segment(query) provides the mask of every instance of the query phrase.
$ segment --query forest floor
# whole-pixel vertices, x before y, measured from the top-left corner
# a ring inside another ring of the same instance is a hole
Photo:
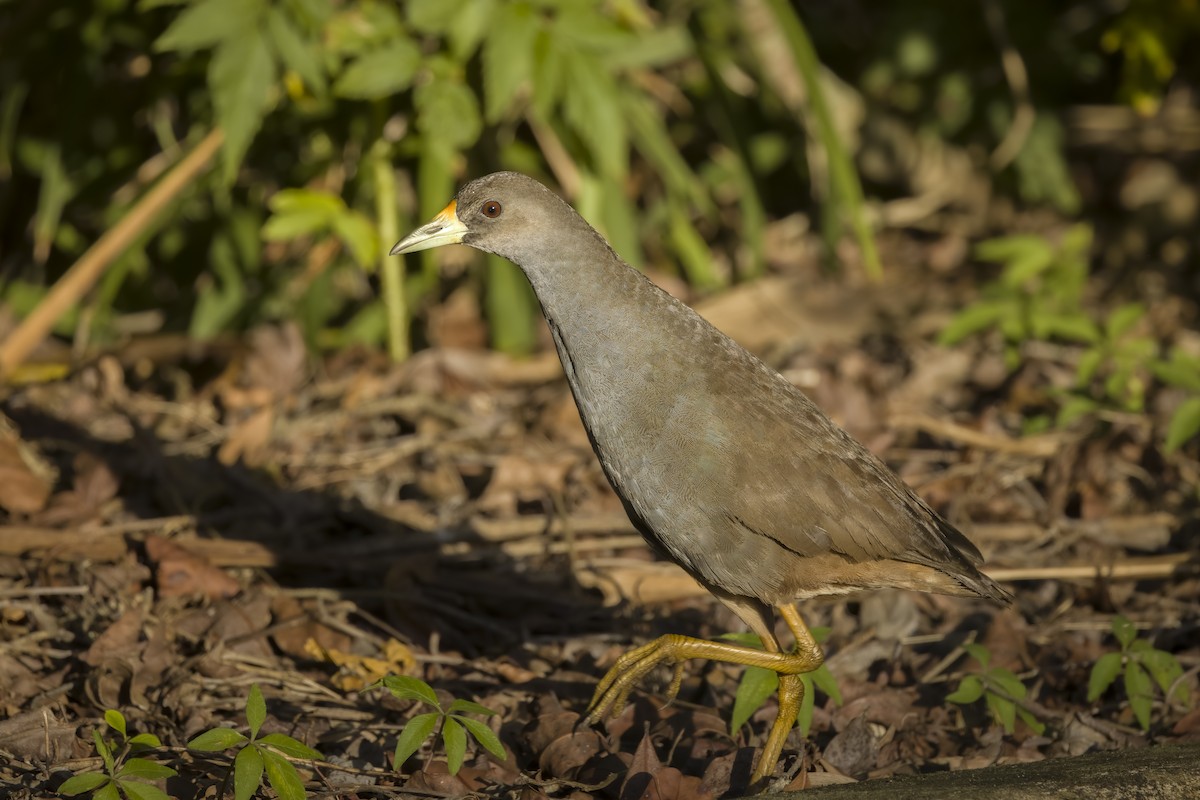
[[[624,649],[669,631],[711,638],[742,629],[734,617],[673,566],[656,560],[630,525],[593,456],[552,351],[519,361],[479,348],[483,330],[473,298],[454,295],[437,313],[438,343],[399,367],[364,351],[340,353],[316,364],[288,326],[260,328],[236,344],[203,345],[166,338],[121,349],[59,381],[7,390],[0,409],[15,426],[0,437],[0,708],[0,794],[14,798],[48,797],[69,775],[102,768],[92,737],[110,708],[122,712],[132,732],[156,734],[164,745],[147,755],[179,772],[160,786],[177,798],[216,797],[228,784],[233,754],[187,750],[190,738],[217,725],[246,730],[245,705],[253,684],[266,698],[264,733],[285,733],[320,751],[322,759],[296,761],[310,797],[718,797],[743,790],[774,713],[773,698],[731,734],[730,718],[741,667],[692,661],[677,699],[664,705],[669,670],[655,672],[622,715],[597,728],[579,722],[597,680]],[[890,592],[806,603],[809,624],[827,628],[827,664],[841,698],[818,691],[807,738],[794,729],[778,769],[778,785],[800,786],[1054,758],[1096,750],[1139,747],[1200,738],[1200,585],[1194,449],[1163,455],[1159,414],[1100,413],[1064,429],[1021,435],[1028,413],[1075,374],[1069,350],[1032,351],[1014,374],[999,343],[984,336],[950,348],[935,344],[936,334],[971,297],[962,253],[896,237],[883,243],[890,265],[883,285],[825,273],[807,250],[763,280],[700,302],[701,311],[784,373],[978,543],[992,575],[1016,595],[1009,609],[973,600]],[[451,776],[441,741],[431,741],[398,770],[391,758],[406,720],[429,709],[368,686],[387,673],[421,677],[443,698],[472,700],[498,713],[484,718],[508,754],[502,761],[469,741],[464,768]],[[1118,613],[1180,666],[1171,695],[1121,678],[1090,703],[1089,674],[1102,655],[1122,652],[1111,630]],[[986,701],[947,702],[964,678],[998,668],[1010,670],[1027,690],[1011,731],[990,713]],[[1126,687],[1150,695],[1148,731],[1136,719]],[[981,644],[991,659],[985,671],[962,645]]]

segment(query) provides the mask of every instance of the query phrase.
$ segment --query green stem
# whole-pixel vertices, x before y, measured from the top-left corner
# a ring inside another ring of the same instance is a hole
[[[395,177],[389,157],[389,147],[384,140],[378,139],[372,149],[371,159],[376,209],[376,220],[381,242],[380,267],[381,284],[388,323],[387,346],[390,357],[397,362],[405,360],[410,354],[409,319],[405,291],[404,260],[388,256],[388,250],[399,238],[398,213],[396,195],[397,191]]]

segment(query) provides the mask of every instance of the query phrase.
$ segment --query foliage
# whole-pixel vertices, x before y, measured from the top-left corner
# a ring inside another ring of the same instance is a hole
[[[259,732],[266,718],[266,705],[260,688],[254,683],[248,693],[245,710],[250,736],[245,735],[231,728],[215,728],[201,733],[188,742],[187,748],[202,752],[218,752],[238,747],[232,764],[235,800],[249,800],[262,784],[264,773],[271,787],[282,800],[302,800],[306,795],[302,781],[295,767],[285,756],[303,759],[320,759],[322,754],[289,736],[273,732],[259,738]]]
[[[1085,414],[1107,409],[1141,414],[1154,377],[1166,385],[1183,390],[1186,396],[1173,415],[1165,435],[1165,449],[1171,453],[1200,432],[1200,359],[1177,350],[1166,360],[1159,358],[1160,343],[1139,330],[1146,311],[1139,303],[1128,303],[1103,314],[1085,308],[1091,228],[1081,224],[1070,228],[1057,243],[1038,235],[1016,235],[986,240],[975,248],[978,260],[1002,265],[1001,275],[982,290],[980,299],[958,314],[941,332],[941,343],[951,345],[984,331],[996,331],[1005,339],[1007,364],[1014,369],[1022,360],[1021,346],[1030,341],[1060,341],[1079,347],[1080,353],[1073,387],[1058,394],[1057,424],[1064,427]]]
[[[169,800],[168,795],[145,781],[155,781],[178,775],[175,770],[148,759],[131,755],[152,748],[162,747],[158,737],[147,733],[128,736],[125,718],[118,710],[108,709],[104,715],[106,725],[117,734],[117,739],[105,739],[97,729],[92,732],[96,752],[103,760],[104,772],[87,772],[75,774],[59,787],[58,792],[68,797],[90,792],[95,800],[117,800],[122,797],[132,800]]]
[[[496,735],[487,725],[463,714],[496,715],[494,711],[471,701],[455,699],[444,709],[432,688],[422,680],[413,677],[392,675],[382,679],[372,686],[384,686],[399,700],[410,700],[433,707],[434,711],[415,715],[405,725],[398,740],[394,757],[394,766],[399,771],[405,763],[440,726],[441,738],[446,751],[448,772],[454,776],[462,766],[466,750],[468,734],[493,755],[501,760],[506,760],[507,753]]]
[[[1102,655],[1093,666],[1090,674],[1087,697],[1089,703],[1096,701],[1122,676],[1126,696],[1141,728],[1149,731],[1156,684],[1167,702],[1188,703],[1190,694],[1188,686],[1180,679],[1183,675],[1183,668],[1173,654],[1154,648],[1148,639],[1137,638],[1137,629],[1130,620],[1120,614],[1111,621],[1111,631],[1121,647],[1121,652]]]
[[[974,643],[962,645],[962,649],[979,663],[978,672],[964,676],[956,689],[946,697],[947,701],[963,705],[972,704],[983,698],[994,720],[1003,726],[1006,733],[1012,734],[1018,717],[1040,735],[1045,727],[1024,704],[1027,694],[1027,689],[1018,677],[1010,670],[1000,667],[989,668],[991,653],[986,647]]]
[[[733,736],[778,688],[778,674],[772,670],[747,665],[739,682],[731,715],[730,731]],[[815,690],[819,689],[838,705],[842,704],[842,696],[836,680],[826,665],[822,664],[816,671],[800,674],[804,692],[796,723],[806,737],[811,727],[815,703]],[[755,634],[727,634],[722,637],[745,645],[762,648],[761,640]],[[829,628],[817,627],[810,630],[817,643],[823,642],[828,635]]]

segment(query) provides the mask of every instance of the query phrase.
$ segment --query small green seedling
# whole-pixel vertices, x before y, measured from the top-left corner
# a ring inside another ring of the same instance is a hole
[[[963,644],[962,649],[979,663],[981,669],[976,673],[967,675],[961,680],[957,689],[946,697],[947,701],[962,705],[971,704],[983,697],[994,720],[1002,725],[1006,733],[1011,734],[1014,730],[1017,716],[1038,734],[1044,733],[1045,725],[1036,718],[1024,704],[1027,694],[1027,688],[1012,671],[1002,667],[988,668],[991,656],[990,652],[986,647],[976,644]]]
[[[1187,685],[1179,679],[1183,674],[1183,668],[1175,656],[1168,652],[1153,648],[1149,640],[1137,638],[1137,629],[1130,620],[1120,614],[1112,619],[1111,630],[1121,647],[1121,652],[1105,654],[1098,659],[1090,673],[1087,700],[1094,703],[1123,673],[1125,692],[1138,723],[1143,730],[1149,730],[1156,683],[1167,702],[1176,701],[1187,704],[1190,692]]]
[[[735,734],[778,688],[778,674],[772,670],[747,665],[738,686],[731,715],[731,736]],[[836,680],[826,665],[822,664],[817,670],[799,675],[805,689],[797,717],[797,724],[806,737],[811,729],[815,703],[814,690],[819,689],[838,705],[842,704],[842,696]],[[755,634],[726,634],[722,638],[755,647],[761,647],[761,641]],[[828,636],[829,627],[817,627],[810,630],[818,644]]]
[[[250,733],[249,737],[231,728],[220,727],[203,732],[188,742],[187,748],[202,752],[217,752],[239,747],[233,763],[234,800],[249,800],[261,786],[264,772],[270,785],[281,800],[303,800],[307,794],[295,766],[283,756],[306,759],[321,759],[322,754],[285,734],[273,733],[259,738],[258,733],[266,718],[265,702],[258,684],[253,684],[248,694],[245,710]]]
[[[109,708],[104,715],[105,723],[118,734],[120,740],[106,740],[97,729],[92,732],[95,748],[104,765],[104,772],[86,772],[72,776],[59,787],[59,794],[73,796],[92,791],[94,800],[120,800],[123,796],[127,800],[171,800],[166,793],[144,781],[154,781],[176,776],[175,770],[145,758],[131,757],[132,753],[162,746],[160,740],[152,734],[144,733],[128,737],[125,717],[118,711]]]
[[[501,760],[507,757],[504,748],[495,733],[485,723],[466,717],[463,713],[493,716],[496,712],[477,703],[455,698],[446,708],[442,707],[432,686],[414,677],[389,675],[368,688],[384,686],[399,700],[413,700],[433,707],[435,711],[415,715],[405,725],[398,740],[394,758],[394,768],[400,770],[406,760],[417,751],[440,723],[442,740],[446,751],[447,768],[451,775],[457,774],[464,761],[468,733],[489,752]]]

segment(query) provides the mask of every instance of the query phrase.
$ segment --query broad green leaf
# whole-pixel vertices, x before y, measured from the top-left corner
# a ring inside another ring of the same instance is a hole
[[[273,212],[281,214],[305,213],[322,214],[331,218],[346,208],[345,204],[341,197],[330,192],[306,189],[282,189],[272,195],[267,203]]]
[[[319,27],[331,17],[334,11],[333,0],[285,0],[286,4],[291,7],[296,18],[311,27]]]
[[[334,93],[342,98],[373,100],[385,98],[409,88],[420,62],[420,52],[415,43],[406,39],[398,39],[391,42],[385,47],[365,53],[354,60],[342,73],[334,85]]]
[[[189,52],[215,46],[225,41],[241,37],[245,31],[253,29],[265,5],[264,0],[201,0],[180,13],[168,28],[152,45],[156,52],[174,51]]]
[[[432,34],[444,34],[463,10],[458,2],[446,2],[446,0],[408,0],[404,4],[408,21],[413,28],[421,33]]]
[[[1190,397],[1178,406],[1173,414],[1169,424],[1165,444],[1165,450],[1171,454],[1200,433],[1200,397]]]
[[[499,739],[490,727],[478,720],[456,715],[453,717],[465,727],[476,740],[480,744],[492,754],[502,760],[506,760],[507,754]]]
[[[1000,264],[1027,261],[1047,266],[1054,260],[1054,248],[1043,236],[1024,234],[989,239],[979,243],[974,249],[974,257],[979,260]]]
[[[131,737],[128,741],[130,745],[154,748],[162,746],[161,740],[156,735],[148,733],[142,733]]]
[[[315,95],[324,95],[328,88],[323,66],[317,52],[315,43],[306,41],[289,16],[278,7],[270,9],[267,19],[267,28],[274,47],[284,65],[295,72]]]
[[[1003,692],[1016,699],[1023,699],[1026,695],[1027,689],[1017,676],[1010,670],[1003,668],[996,668],[988,673],[987,678]]]
[[[1178,678],[1183,675],[1183,667],[1174,655],[1168,652],[1151,648],[1140,655],[1139,659],[1166,697]],[[1186,701],[1187,684],[1180,682],[1175,693],[1176,699],[1182,702]]]
[[[1060,427],[1065,427],[1080,418],[1099,409],[1101,405],[1089,397],[1081,395],[1070,395],[1063,403],[1056,417],[1056,424]]]
[[[234,778],[235,800],[249,800],[257,791],[261,783],[265,765],[261,751],[252,744],[241,749],[235,758],[234,765]]]
[[[1087,386],[1095,376],[1100,366],[1103,362],[1105,354],[1104,350],[1100,348],[1095,348],[1085,351],[1078,362],[1076,373],[1076,384],[1080,386]]]
[[[1137,631],[1136,627],[1129,619],[1122,615],[1116,615],[1111,622],[1111,629],[1114,635],[1123,649],[1128,649],[1137,636]]]
[[[778,675],[774,671],[758,667],[746,666],[736,691],[733,708],[731,713],[730,730],[731,736],[736,736],[738,731],[778,688]]]
[[[466,149],[477,141],[482,131],[483,124],[475,95],[468,86],[456,80],[436,79],[418,87],[414,93],[414,100],[417,111],[416,123],[419,130],[427,136],[434,137],[444,146],[456,149]]]
[[[1106,335],[1108,339],[1115,340],[1121,337],[1133,327],[1146,314],[1143,306],[1137,303],[1131,303],[1122,306],[1110,313],[1105,322]]]
[[[112,750],[107,740],[104,739],[98,730],[93,730],[92,735],[93,740],[96,751],[101,757],[105,765],[105,770],[111,774],[114,771],[115,763]]]
[[[478,714],[486,716],[493,716],[498,713],[478,703],[462,699],[455,699],[446,710],[447,714],[459,713],[469,713]]]
[[[572,51],[564,54],[566,84],[570,87],[563,100],[563,117],[586,145],[597,169],[604,177],[618,181],[623,179],[628,167],[627,137],[616,85],[612,77],[595,58],[581,51]]]
[[[114,781],[110,781],[94,793],[92,800],[124,800],[118,789],[118,784]]]
[[[251,27],[240,35],[226,40],[217,48],[209,64],[208,81],[218,122],[226,135],[223,150],[223,167],[225,183],[232,184],[244,156],[262,123],[276,78],[276,68],[263,32]]]
[[[172,800],[171,796],[155,786],[133,780],[120,782],[120,787],[123,793],[131,800]]]
[[[1159,379],[1172,386],[1189,389],[1194,392],[1200,392],[1200,358],[1191,357],[1179,349],[1175,349],[1168,360],[1152,362],[1151,369]]]
[[[1088,702],[1094,702],[1111,686],[1121,672],[1123,661],[1122,653],[1107,653],[1099,658],[1094,665],[1090,673],[1087,697]]]
[[[508,109],[521,85],[528,82],[533,72],[534,46],[541,26],[539,17],[528,2],[506,2],[496,10],[482,50],[483,82],[485,105],[485,117],[490,124],[499,121]]]
[[[518,356],[530,354],[537,345],[537,301],[528,282],[520,268],[505,259],[490,254],[485,258],[486,272],[486,289],[485,304],[492,347],[501,352]]]
[[[1055,337],[1070,341],[1088,344],[1099,342],[1102,338],[1101,332],[1097,326],[1090,318],[1083,314],[1063,314],[1059,315],[1036,315],[1032,321],[1040,328],[1039,338]]]
[[[1018,717],[1032,730],[1039,735],[1043,734],[1046,728],[1045,723],[1042,722],[1030,712],[1024,708],[1018,706],[1016,710]]]
[[[442,732],[442,737],[447,757],[447,769],[451,775],[456,775],[463,763],[466,749],[466,732],[454,717],[445,717]]]
[[[441,717],[436,711],[413,716],[405,725],[398,739],[393,762],[394,769],[398,771],[402,769],[403,765],[420,747],[433,731]]]
[[[383,685],[399,700],[419,700],[440,709],[436,693],[427,683],[415,677],[390,675],[383,678]]]
[[[303,783],[295,767],[280,755],[269,751],[265,751],[261,754],[265,764],[268,781],[280,800],[305,800],[306,794]]]
[[[176,770],[151,760],[142,758],[128,758],[117,774],[117,778],[135,778],[153,781],[177,775]]]
[[[718,638],[758,649],[762,649],[762,644],[761,640],[756,634],[745,632],[730,632],[721,634]]]
[[[465,0],[464,4],[459,6],[461,10],[456,16],[447,33],[447,37],[453,57],[460,62],[465,62],[472,56],[492,24],[492,17],[502,1],[506,3],[510,0]]]
[[[1126,664],[1125,675],[1125,686],[1126,694],[1139,725],[1144,730],[1148,730],[1150,725],[1150,717],[1153,699],[1153,685],[1150,677],[1146,670],[1136,661],[1131,661]]]
[[[939,342],[945,346],[950,346],[958,343],[970,336],[993,327],[1008,315],[1019,313],[1015,305],[1006,301],[981,301],[968,307],[954,317],[940,333]]]
[[[249,727],[251,739],[256,738],[259,731],[266,718],[266,707],[264,698],[258,684],[252,684],[248,693],[245,709],[246,717]]]
[[[611,70],[653,69],[682,61],[692,54],[694,48],[692,39],[684,26],[672,26],[655,29],[641,33],[622,46],[605,53],[602,58],[604,65]]]
[[[291,736],[279,733],[272,733],[258,739],[258,742],[269,745],[288,756],[306,759],[319,759],[324,758],[319,751],[309,747]]]
[[[59,794],[72,796],[96,789],[110,780],[109,776],[100,772],[90,772],[71,776],[57,790]]]
[[[308,211],[276,214],[269,218],[262,228],[262,235],[265,241],[287,241],[300,237],[325,231],[329,228],[336,217],[330,216],[320,212]]]
[[[963,678],[955,691],[946,696],[946,701],[958,704],[967,704],[974,703],[984,695],[984,686],[980,677],[976,675],[968,675]]]
[[[1006,733],[1011,734],[1015,728],[1016,714],[1016,707],[1013,702],[996,694],[990,692],[985,695],[987,705],[995,720],[1002,725]]]
[[[990,663],[991,655],[989,650],[983,645],[972,643],[962,644],[962,649],[972,658],[979,662],[982,668],[986,669]]]
[[[565,58],[559,44],[550,31],[543,29],[537,35],[533,48],[533,106],[539,118],[549,121],[555,117],[554,110],[565,91],[566,81],[564,66]]]
[[[187,748],[203,752],[213,752],[222,751],[248,741],[247,737],[234,729],[222,727],[212,729],[201,733],[188,742]]]
[[[673,249],[680,259],[689,283],[701,291],[710,290],[720,286],[724,282],[715,269],[710,251],[706,243],[695,228],[687,214],[675,203],[671,203],[669,211],[668,237]]]
[[[333,218],[333,229],[350,251],[360,266],[372,267],[380,250],[378,236],[374,225],[371,220],[361,213],[353,210],[348,210]]]
[[[810,731],[815,707],[815,693],[810,675],[805,674],[800,676],[803,689],[800,708],[797,715],[797,724],[802,734],[807,737]]]
[[[104,712],[104,718],[107,725],[121,734],[123,738],[127,738],[127,733],[126,720],[119,710],[109,709]]]
[[[843,701],[839,686],[836,679],[826,665],[822,664],[818,669],[809,674],[812,680],[813,684],[833,700],[835,704],[840,706]]]

